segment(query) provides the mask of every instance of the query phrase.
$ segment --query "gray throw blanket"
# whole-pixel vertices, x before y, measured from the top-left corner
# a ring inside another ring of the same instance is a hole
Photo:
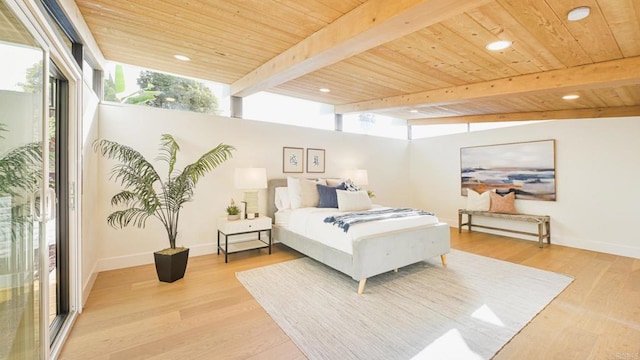
[[[324,223],[330,223],[341,228],[347,233],[351,225],[360,223],[387,219],[423,215],[434,215],[433,213],[410,208],[390,208],[388,209],[374,210],[348,213],[343,215],[331,216],[324,219]]]

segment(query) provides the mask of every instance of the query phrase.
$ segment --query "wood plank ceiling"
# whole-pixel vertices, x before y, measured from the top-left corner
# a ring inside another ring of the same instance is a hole
[[[164,0],[75,0],[106,59],[113,61],[230,84],[232,94],[245,97],[260,90],[333,104],[337,113],[372,112],[410,120],[409,124],[577,118],[640,115],[640,0],[343,0]],[[591,15],[581,21],[568,21],[567,13],[577,6],[589,6]],[[510,40],[514,44],[506,50],[488,51],[484,45],[496,40]],[[563,100],[562,96],[571,92],[581,96],[575,100]],[[188,56],[192,61],[182,62],[174,58],[175,53]],[[318,88],[329,88],[332,92],[322,93]]]

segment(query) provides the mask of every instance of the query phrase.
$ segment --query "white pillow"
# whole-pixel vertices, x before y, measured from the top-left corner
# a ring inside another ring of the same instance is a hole
[[[368,195],[366,191],[358,191],[336,190],[337,195],[338,209],[341,211],[353,211],[368,210],[372,208],[371,200]]]
[[[301,207],[317,207],[319,203],[319,192],[316,185],[319,184],[327,186],[326,180],[322,179],[317,180],[303,179],[299,179],[301,191]]]
[[[301,197],[301,207],[317,207],[319,202],[319,193],[316,186],[317,182],[312,180],[300,179]]]
[[[288,176],[287,179],[287,186],[291,209],[296,209],[301,207],[302,201],[302,194],[300,184],[300,180],[296,178]]]
[[[278,210],[283,210],[292,208],[291,207],[291,203],[289,197],[288,188],[286,187],[276,187],[275,190],[275,205]]]
[[[489,211],[490,207],[490,192],[496,190],[486,191],[481,194],[471,189],[467,189],[467,205],[465,209],[475,211]]]

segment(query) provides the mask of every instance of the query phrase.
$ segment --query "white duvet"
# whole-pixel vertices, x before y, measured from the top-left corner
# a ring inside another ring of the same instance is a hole
[[[309,208],[290,209],[277,211],[275,215],[276,219],[276,224],[302,236],[319,241],[327,245],[347,253],[352,254],[352,241],[369,235],[422,226],[435,224],[439,222],[437,216],[424,215],[382,220],[356,224],[351,225],[348,232],[345,233],[342,229],[332,224],[323,222],[329,216],[345,214],[334,208],[323,208],[307,207]],[[384,209],[385,207],[376,206],[372,209]]]

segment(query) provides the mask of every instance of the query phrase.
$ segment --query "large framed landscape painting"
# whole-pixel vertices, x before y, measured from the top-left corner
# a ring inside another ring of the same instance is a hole
[[[538,141],[503,144],[485,146],[467,147],[460,149],[461,172],[461,189],[463,197],[467,195],[467,189],[471,189],[479,193],[494,189],[500,193],[515,192],[517,199],[556,201],[555,160],[555,139]]]

